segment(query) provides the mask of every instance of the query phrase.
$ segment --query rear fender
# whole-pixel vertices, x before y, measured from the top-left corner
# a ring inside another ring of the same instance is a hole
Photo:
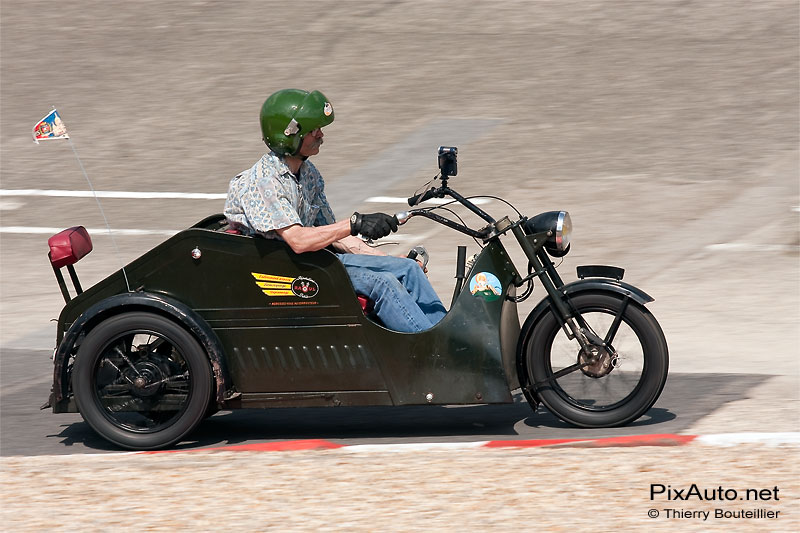
[[[56,350],[54,357],[54,383],[50,403],[55,412],[65,412],[69,390],[68,363],[80,339],[99,323],[110,317],[121,313],[138,310],[150,311],[167,317],[180,324],[192,333],[207,353],[216,384],[216,400],[218,404],[223,403],[229,380],[225,366],[224,354],[219,340],[211,328],[199,314],[179,302],[160,294],[141,292],[118,294],[103,300],[88,308],[69,328]]]
[[[635,286],[618,280],[602,278],[594,278],[590,279],[582,279],[565,285],[559,290],[565,295],[569,296],[585,292],[612,292],[628,298],[643,306],[650,302],[654,301],[654,298]],[[551,311],[549,296],[540,301],[528,316],[522,327],[517,346],[516,361],[521,387],[525,388],[529,385],[527,373],[524,367],[524,362],[526,347],[534,329],[541,318]]]

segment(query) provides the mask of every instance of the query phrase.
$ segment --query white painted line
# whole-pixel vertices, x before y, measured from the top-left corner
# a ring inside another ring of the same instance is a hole
[[[372,203],[399,203],[408,205],[408,198],[381,196],[374,197],[366,198],[365,202]],[[447,203],[452,203],[455,205],[461,205],[450,199],[441,199],[438,198],[425,201],[420,205],[431,204],[439,205]],[[477,198],[469,201],[476,205],[481,205],[489,203],[492,199],[484,198]]]
[[[19,234],[31,234],[54,235],[67,228],[47,227],[11,226],[0,226],[0,233]],[[159,230],[155,229],[151,230],[143,229],[112,229],[112,234],[122,236],[146,236],[153,235],[172,236],[184,230],[171,229]],[[429,232],[421,235],[417,234],[394,234],[387,238],[386,242],[379,240],[375,242],[381,247],[387,245],[402,245],[408,242],[422,242],[431,237]],[[91,237],[103,236],[108,236],[108,229],[104,228],[86,228]]]
[[[97,197],[102,198],[133,199],[198,199],[213,200],[226,199],[228,193],[193,193],[171,192],[140,192],[118,191],[96,191]],[[30,189],[0,189],[0,196],[34,196],[57,197],[69,197],[90,198],[94,197],[93,191],[71,190],[52,190]]]
[[[143,192],[121,191],[96,191],[96,196],[100,198],[123,199],[191,199],[214,200],[223,200],[227,198],[227,193],[193,193],[171,192]],[[7,196],[69,197],[80,198],[93,198],[95,194],[91,191],[81,190],[54,190],[32,189],[0,189],[0,197]],[[407,198],[382,196],[376,196],[364,200],[369,203],[394,203],[407,204]],[[422,204],[441,205],[447,203],[458,203],[448,199],[437,199],[428,200]],[[484,198],[470,200],[476,205],[488,204],[492,199]]]
[[[0,233],[33,234],[39,234],[54,235],[66,228],[46,227],[8,226],[0,227]],[[112,235],[129,236],[139,236],[156,235],[171,236],[182,230],[154,230],[132,229],[112,229]],[[104,228],[100,229],[96,228],[87,228],[87,230],[92,237],[104,236],[108,236],[108,230]]]
[[[158,192],[108,191],[95,191],[98,198],[127,199],[188,199],[223,200],[227,198],[227,193],[193,193],[171,192]],[[80,198],[94,198],[94,192],[85,190],[54,190],[32,189],[0,189],[0,197],[7,196],[69,197]],[[394,203],[407,204],[407,198],[383,196],[376,196],[364,200],[369,203]],[[436,199],[428,200],[422,204],[441,205],[447,203],[458,203],[448,199]],[[477,205],[488,204],[492,199],[484,198],[475,198],[472,202]]]
[[[736,433],[701,435],[696,438],[694,442],[707,445],[715,446],[728,447],[743,444],[763,444],[769,446],[794,445],[800,445],[800,432],[787,432],[783,433]]]
[[[25,203],[20,201],[10,200],[0,200],[0,211],[9,210],[14,210],[19,208],[25,205]]]
[[[712,251],[738,251],[761,252],[795,252],[800,251],[800,246],[796,245],[783,245],[779,244],[771,245],[767,245],[744,243],[722,243],[707,245],[705,248]]]
[[[466,450],[482,448],[500,450],[512,450],[520,448],[512,446],[488,447],[489,443],[503,441],[477,441],[473,442],[400,443],[345,445],[339,448],[317,450],[328,453],[357,453],[449,451]],[[700,435],[677,445],[688,445],[697,443],[710,446],[729,447],[744,444],[761,444],[769,447],[788,446],[800,446],[800,432],[786,432],[782,433],[736,433]],[[30,460],[61,458],[68,460],[94,460],[107,458],[112,460],[121,456],[157,456],[162,454],[134,451],[121,451],[109,453],[99,453],[95,452],[53,455],[25,456]],[[235,450],[235,446],[230,450],[219,448],[208,449],[200,448],[188,448],[181,450],[163,450],[175,452],[210,453],[216,454],[227,453],[249,453]],[[603,443],[605,438],[576,441],[567,444]],[[560,447],[536,446],[528,450],[564,449]],[[279,450],[286,453],[291,450]]]

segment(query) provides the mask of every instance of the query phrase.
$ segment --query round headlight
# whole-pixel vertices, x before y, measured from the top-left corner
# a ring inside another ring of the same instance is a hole
[[[556,247],[558,251],[562,252],[566,251],[570,243],[570,239],[572,230],[572,225],[571,218],[568,212],[564,211],[560,211],[558,216],[555,234]]]
[[[554,257],[561,257],[567,254],[569,250],[572,228],[572,223],[569,213],[565,211],[548,211],[550,212],[541,213],[531,218],[525,223],[524,228],[528,235],[532,235],[546,232],[548,236],[544,246],[547,253]]]

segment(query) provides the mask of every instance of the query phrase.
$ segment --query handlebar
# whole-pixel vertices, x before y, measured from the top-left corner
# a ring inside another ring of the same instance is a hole
[[[440,187],[433,187],[423,193],[408,198],[408,202],[410,206],[414,206],[419,203],[434,197],[443,198],[449,196],[490,224],[497,222],[491,216],[464,197],[456,191],[444,185]]]
[[[408,199],[409,206],[413,206],[428,199],[436,197],[442,198],[446,196],[450,196],[455,200],[490,224],[481,231],[476,231],[459,224],[432,212],[428,209],[415,209],[394,214],[400,225],[404,224],[407,220],[413,216],[423,216],[476,238],[486,238],[491,232],[491,228],[496,222],[491,216],[454,190],[444,185],[440,187],[433,187],[423,193],[414,196]]]
[[[408,211],[402,211],[404,212],[399,212],[394,215],[397,220],[399,225],[403,225],[416,213]]]
[[[411,197],[407,199],[409,206],[413,206],[418,204],[436,196],[437,194],[437,189],[434,187],[427,191]]]
[[[405,224],[411,217],[418,216],[422,216],[449,227],[472,237],[483,239],[491,232],[490,225],[480,231],[474,230],[450,220],[437,214],[425,209],[418,209],[396,213],[395,215],[400,225]]]

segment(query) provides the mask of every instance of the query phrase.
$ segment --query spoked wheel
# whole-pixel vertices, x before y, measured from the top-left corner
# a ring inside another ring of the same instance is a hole
[[[655,403],[666,381],[668,366],[668,350],[662,330],[653,316],[642,306],[615,293],[586,293],[572,297],[572,303],[594,333],[605,341],[606,347],[593,347],[589,350],[582,350],[577,340],[569,340],[552,312],[541,319],[534,329],[525,350],[525,365],[530,385],[546,407],[558,417],[577,426],[595,428],[623,425],[640,417]]]
[[[80,346],[73,371],[73,389],[78,408],[85,421],[99,434],[113,443],[129,449],[150,450],[173,444],[193,430],[205,415],[211,394],[211,371],[205,352],[196,340],[178,324],[158,315],[142,312],[131,312],[109,318],[91,331]]]

